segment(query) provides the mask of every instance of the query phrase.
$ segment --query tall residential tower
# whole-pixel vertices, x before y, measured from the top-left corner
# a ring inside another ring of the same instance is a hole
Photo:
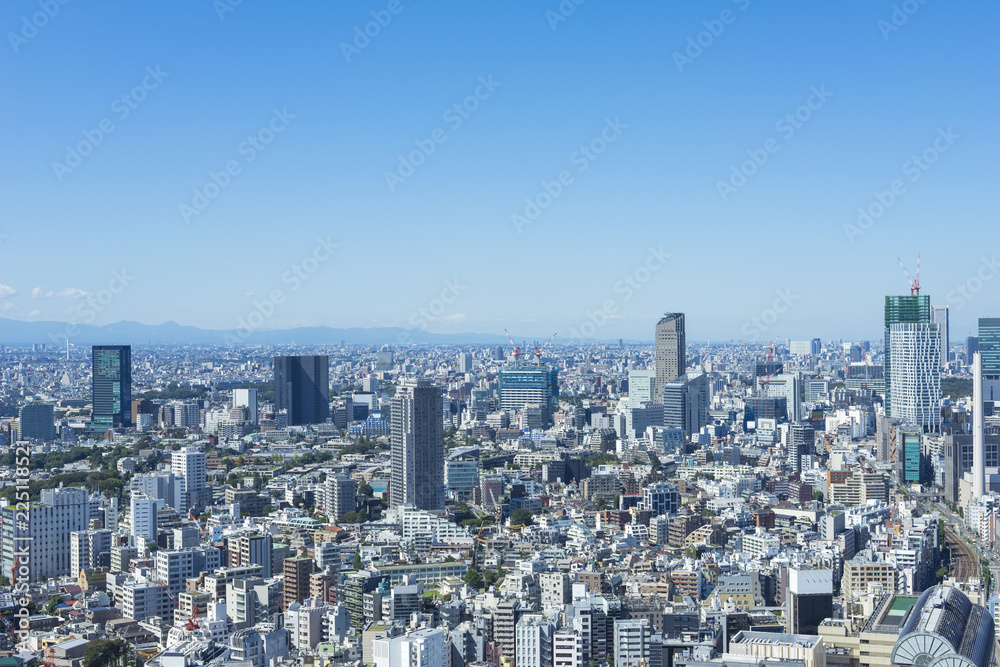
[[[405,379],[397,388],[391,404],[391,466],[390,503],[393,508],[405,505],[428,510],[443,510],[445,504],[443,425],[443,405],[441,388],[427,380]]]
[[[656,325],[654,342],[655,348],[655,367],[656,381],[654,403],[663,403],[663,386],[686,372],[686,350],[685,321],[683,313],[666,313]]]

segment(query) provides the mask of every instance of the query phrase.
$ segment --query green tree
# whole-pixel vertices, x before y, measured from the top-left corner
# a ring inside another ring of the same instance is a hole
[[[939,584],[942,583],[949,573],[948,567],[943,566],[936,572],[936,576]]]
[[[477,590],[482,590],[484,585],[484,579],[482,574],[474,568],[469,568],[463,578],[466,584]]]
[[[363,496],[372,497],[374,493],[373,487],[370,484],[366,483],[358,486],[358,494]]]
[[[46,606],[45,611],[48,615],[55,615],[58,605],[62,603],[62,597],[58,595],[50,595]]]
[[[818,502],[823,502],[824,498],[824,493],[818,490],[814,490],[813,496],[813,500],[820,501]]]
[[[533,515],[531,511],[525,508],[517,508],[511,514],[510,519],[512,525],[520,525],[529,526],[533,524]]]
[[[353,560],[353,568],[356,572],[363,568],[363,562],[361,558],[360,553],[355,553]]]
[[[137,667],[137,659],[135,651],[129,643],[123,640],[94,639],[89,642],[85,650],[83,661],[83,667]]]

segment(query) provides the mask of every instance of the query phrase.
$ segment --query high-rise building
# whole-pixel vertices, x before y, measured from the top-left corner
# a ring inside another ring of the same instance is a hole
[[[538,408],[541,412],[541,420],[545,429],[551,426],[553,410],[558,406],[558,368],[542,365],[526,365],[510,365],[501,367],[499,377],[499,391],[500,409],[515,412],[522,412],[529,408]]]
[[[65,487],[40,490],[40,503],[33,504],[27,509],[19,509],[13,504],[0,509],[0,552],[2,556],[2,571],[9,574],[14,566],[29,568],[28,580],[47,579],[71,574],[71,542],[68,538],[73,531],[88,531],[92,508],[86,488]],[[27,547],[27,558],[22,554]]]
[[[324,483],[323,507],[331,521],[336,521],[343,515],[355,510],[357,494],[357,481],[345,475],[328,475]]]
[[[52,440],[55,434],[54,425],[54,412],[53,405],[39,401],[29,401],[19,409],[19,438],[26,440]]]
[[[553,653],[552,638],[555,628],[553,622],[541,614],[526,614],[517,622],[515,634],[515,664],[519,667],[550,667],[553,663]]]
[[[820,354],[822,350],[822,346],[821,339],[817,338],[804,341],[789,341],[789,353],[793,356],[816,356]]]
[[[264,578],[270,578],[272,574],[272,559],[273,537],[268,533],[262,534],[248,534],[240,535],[235,541],[231,548],[230,565],[243,566],[260,565],[262,569],[260,575]],[[233,552],[238,556],[237,562],[233,562]]]
[[[233,389],[232,402],[232,408],[245,408],[249,414],[250,421],[256,425],[258,422],[258,392],[257,388],[238,388]]]
[[[926,322],[915,323],[904,322],[890,324],[885,368],[887,413],[891,416],[902,419],[904,423],[919,426],[926,432],[938,432],[940,428],[940,400],[941,396],[940,373],[940,332],[937,324]],[[889,355],[891,349],[891,372]]]
[[[1000,399],[1000,318],[979,318],[978,325],[978,350],[981,355],[983,380],[984,400],[991,403]],[[987,410],[986,414],[990,414],[991,410]]]
[[[661,390],[663,399],[664,419],[663,423],[666,428],[676,428],[683,429],[685,436],[689,437],[693,434],[699,432],[702,427],[708,423],[709,387],[706,375],[702,374],[695,376],[684,374],[667,382]]]
[[[112,428],[132,426],[131,417],[132,384],[131,371],[131,347],[127,345],[117,346],[92,346],[92,404],[91,431],[105,431]]]
[[[158,472],[154,473],[138,474],[133,476],[130,481],[130,489],[133,494],[143,494],[154,499],[160,499],[168,506],[181,511],[184,493],[184,486],[183,479],[172,472]]]
[[[896,430],[896,468],[899,480],[901,484],[917,483],[921,481],[921,449],[923,429],[918,426],[903,424]]]
[[[329,384],[329,357],[325,355],[312,356],[275,356],[273,362],[274,374],[275,410],[287,410],[287,425],[304,425],[324,423],[329,420],[330,389]]]
[[[978,336],[968,336],[966,342],[966,364],[971,366],[974,353],[980,350],[978,343],[979,341]]]
[[[387,347],[384,347],[376,353],[376,360],[375,371],[389,371],[393,369],[394,365],[394,356],[392,350]]]
[[[199,507],[205,504],[202,498],[203,492],[206,488],[206,454],[195,447],[183,447],[179,450],[171,453],[171,470],[174,475],[182,480],[182,488],[183,492],[176,508],[179,513],[183,514],[187,512],[189,508]]]
[[[420,509],[443,510],[445,503],[443,429],[443,406],[440,387],[427,380],[405,379],[397,388],[391,404],[391,459],[390,504],[394,507],[408,505]]]
[[[78,576],[82,570],[90,571],[100,568],[110,568],[110,554],[113,530],[107,529],[96,530],[74,531],[70,533],[70,576]]]
[[[438,667],[450,664],[450,644],[447,640],[444,628],[423,628],[398,636],[375,639],[372,644],[374,667],[395,667],[401,665],[412,667]]]
[[[940,361],[942,367],[946,367],[950,359],[950,326],[949,307],[945,305],[932,306],[932,322],[938,324],[941,338],[941,344]]]
[[[165,504],[163,500],[151,498],[141,493],[133,493],[130,499],[129,512],[129,521],[133,543],[138,547],[144,547],[149,543],[156,544],[158,539],[158,511]]]
[[[803,422],[799,422],[790,424],[789,433],[789,462],[793,472],[801,472],[802,468],[802,457],[806,455],[813,455],[815,452],[815,436],[814,429],[811,424]]]
[[[283,566],[283,572],[284,610],[288,608],[293,602],[301,602],[309,597],[309,582],[310,576],[313,572],[314,560],[301,552],[298,556],[291,558],[285,558]],[[304,548],[299,550],[304,552]]]
[[[785,397],[785,405],[789,421],[797,421],[801,419],[800,383],[799,376],[794,373],[781,373],[762,380],[757,380],[761,395],[773,398]]]
[[[468,373],[472,371],[473,365],[473,358],[471,354],[463,352],[459,354],[458,359],[459,372],[464,373]]]
[[[884,363],[885,407],[887,414],[893,415],[891,387],[894,351],[891,344],[890,330],[893,325],[906,323],[915,324],[931,323],[930,297],[926,295],[885,296],[884,321],[884,342],[885,346]]]
[[[686,350],[685,319],[683,313],[666,313],[656,325],[654,342],[655,348],[655,394],[652,402],[663,403],[664,386],[686,372]]]
[[[630,370],[628,373],[628,393],[631,404],[637,406],[643,403],[652,403],[656,392],[656,374],[655,370]]]

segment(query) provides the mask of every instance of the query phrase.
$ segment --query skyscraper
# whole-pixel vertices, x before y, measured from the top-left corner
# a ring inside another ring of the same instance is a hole
[[[946,367],[950,359],[950,326],[949,307],[945,305],[943,306],[932,306],[932,322],[938,324],[941,337],[941,351],[940,358],[942,367]]]
[[[667,382],[664,387],[660,388],[663,396],[664,426],[668,428],[678,428],[683,429],[685,437],[689,437],[693,434],[699,432],[702,427],[708,423],[709,393],[709,387],[706,375],[702,374],[695,376],[685,374]]]
[[[408,505],[419,509],[436,510],[445,509],[443,425],[443,406],[440,388],[427,380],[405,379],[398,386],[391,405],[391,469],[390,500],[393,507]]]
[[[19,438],[26,440],[34,439],[45,440],[51,440],[54,436],[54,409],[52,404],[39,401],[29,401],[20,408],[18,421],[19,425]]]
[[[930,323],[930,305],[929,296],[924,295],[885,296],[884,323],[884,341],[885,345],[884,364],[885,408],[887,414],[893,415],[891,388],[893,362],[892,364],[893,351],[890,338],[890,329],[892,325],[903,323]]]
[[[558,408],[558,369],[544,365],[510,365],[501,367],[499,377],[499,397],[501,410],[522,411],[527,406],[541,407],[543,427],[550,427],[554,408]]]
[[[665,384],[684,374],[686,367],[685,355],[686,351],[685,322],[683,313],[666,313],[656,325],[654,342],[655,348],[655,367],[656,381],[654,403],[662,403]]]
[[[928,322],[907,323],[893,323],[889,329],[886,363],[886,395],[887,411],[890,416],[902,419],[905,424],[920,426],[924,432],[938,432],[940,428],[940,401],[941,395],[940,372],[940,338],[939,325]],[[889,377],[889,350],[892,355],[892,371]]]
[[[132,426],[131,417],[132,383],[131,376],[131,347],[127,345],[120,346],[92,346],[92,408],[91,429],[95,431],[105,431],[112,428]]]
[[[325,355],[314,356],[275,356],[273,364],[274,372],[275,410],[287,410],[288,425],[303,425],[323,423],[329,419],[329,404],[330,400],[329,381],[329,357]]]
[[[978,349],[982,357],[982,367],[984,378],[987,382],[1000,379],[1000,318],[979,318],[978,325]],[[988,396],[986,400],[991,400]]]

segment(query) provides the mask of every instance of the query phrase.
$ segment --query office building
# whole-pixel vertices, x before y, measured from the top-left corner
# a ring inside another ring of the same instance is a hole
[[[129,513],[129,523],[134,545],[142,549],[148,544],[157,544],[158,538],[158,510],[164,506],[164,500],[151,498],[141,493],[133,493],[130,498]]]
[[[686,372],[686,350],[685,319],[683,313],[666,313],[659,321],[655,328],[654,344],[655,348],[655,393],[653,399],[653,403],[663,403],[664,386]]]
[[[649,619],[644,618],[640,619],[614,619],[614,667],[645,667],[650,657],[650,624]]]
[[[15,565],[20,569],[26,566],[29,570],[28,580],[46,579],[73,574],[71,570],[71,541],[69,537],[72,533],[88,530],[92,507],[86,489],[67,487],[40,490],[40,503],[30,505],[27,510],[18,510],[16,505],[9,505],[0,509],[0,549],[3,572],[9,574]],[[28,552],[27,562],[22,562],[22,555],[26,544]]]
[[[162,500],[165,505],[179,510],[183,497],[183,479],[171,472],[159,472],[155,473],[138,474],[133,476],[130,481],[130,489],[133,494],[142,494],[150,498]]]
[[[921,482],[921,462],[923,429],[917,426],[903,424],[896,429],[895,464],[899,482],[904,484],[917,483]]]
[[[472,371],[473,367],[473,358],[471,354],[463,352],[458,354],[458,362],[459,372],[464,373],[468,373]]]
[[[894,365],[893,357],[896,353],[892,346],[891,327],[898,324],[931,324],[930,297],[925,295],[885,296],[884,319],[884,339],[885,344],[884,361],[885,395],[885,408],[887,414],[894,416],[895,414],[892,408],[892,390],[891,385]],[[935,347],[939,347],[940,343],[936,341]]]
[[[789,341],[789,353],[793,356],[798,356],[802,357],[809,356],[816,356],[820,354],[822,349],[821,338],[815,338],[805,341]]]
[[[555,629],[554,623],[541,614],[524,614],[517,623],[515,634],[515,664],[519,667],[551,667],[553,663],[553,649],[552,640]]]
[[[648,512],[654,517],[664,515],[676,514],[680,504],[680,496],[674,485],[668,482],[653,482],[643,487],[643,509]]]
[[[759,395],[774,398],[785,398],[785,402],[788,420],[793,422],[801,420],[800,384],[799,375],[780,373],[762,379],[758,379]]]
[[[205,505],[210,500],[210,496],[206,499],[206,454],[195,447],[182,447],[181,449],[171,452],[171,471],[175,477],[181,480],[182,494],[175,509],[182,515],[186,513],[191,509]]]
[[[709,386],[706,375],[690,375],[684,374],[667,382],[662,389],[664,415],[663,424],[666,428],[675,428],[682,429],[686,437],[698,432],[708,421],[709,395]]]
[[[273,539],[269,533],[263,534],[247,534],[241,535],[230,543],[230,565],[245,567],[256,565],[261,567],[260,576],[269,579],[272,575],[272,561]]]
[[[984,404],[984,415],[991,415],[995,413],[996,402],[1000,401],[1000,318],[979,318],[978,325],[978,350],[982,359],[982,387]]]
[[[176,595],[185,589],[186,581],[199,575],[204,572],[213,572],[221,567],[221,552],[212,546],[203,548],[196,547],[191,548],[167,550],[163,549],[158,550],[155,555],[155,564],[156,580],[165,586],[171,595]]]
[[[450,496],[460,501],[466,502],[470,500],[478,483],[479,475],[479,461],[477,457],[463,457],[452,455],[445,463],[445,485]]]
[[[258,424],[258,392],[257,388],[238,388],[233,389],[232,400],[232,408],[245,408],[249,416],[250,421],[254,424]]]
[[[886,360],[886,394],[887,412],[890,416],[901,419],[905,423],[921,427],[925,433],[937,433],[940,429],[940,402],[941,396],[940,373],[940,333],[936,324],[926,322],[920,323],[903,322],[890,324]],[[891,373],[889,369],[889,350],[891,350]]]
[[[92,411],[90,428],[94,431],[104,431],[114,428],[132,426],[131,417],[132,385],[131,370],[131,346],[92,346]]]
[[[656,394],[656,374],[655,370],[629,370],[628,375],[628,394],[631,404],[635,405],[639,405],[643,403],[652,403]]]
[[[528,409],[535,408],[539,410],[543,429],[552,426],[552,414],[558,406],[559,391],[558,386],[558,368],[542,365],[516,364],[501,367],[499,377],[499,393],[500,409],[516,413],[523,413]]]
[[[54,416],[54,410],[52,404],[36,401],[29,401],[20,408],[18,423],[20,440],[51,440],[55,437]]]
[[[968,336],[966,340],[966,361],[967,365],[971,365],[973,356],[973,354],[979,350],[978,341],[978,336]]]
[[[931,317],[932,322],[938,324],[940,335],[940,350],[939,357],[942,368],[947,367],[950,357],[950,324],[949,307],[945,305],[932,306]]]
[[[825,619],[833,617],[833,571],[826,569],[804,569],[790,568],[788,571],[786,631],[791,634],[816,635],[819,626]]]
[[[443,407],[440,387],[427,380],[406,379],[399,384],[391,404],[391,462],[390,503],[392,507],[407,505],[420,509],[443,510],[445,501],[443,428]]]
[[[275,409],[279,411],[287,411],[287,422],[289,426],[325,423],[330,418],[329,357],[324,355],[312,356],[275,356],[273,363],[274,375]]]

